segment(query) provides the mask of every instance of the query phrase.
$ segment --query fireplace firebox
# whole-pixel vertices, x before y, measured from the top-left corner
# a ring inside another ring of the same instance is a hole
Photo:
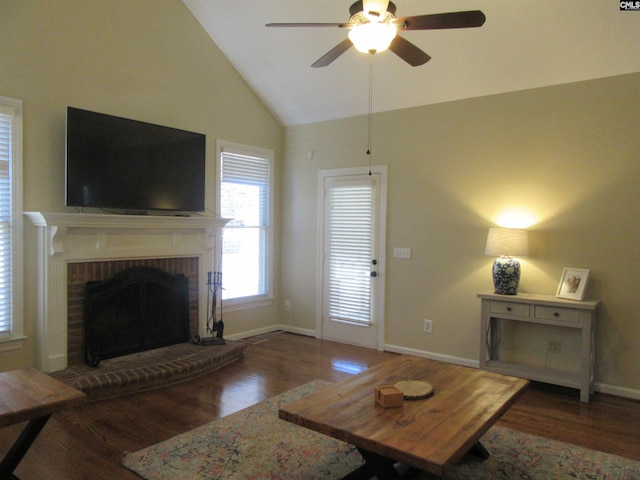
[[[97,367],[101,360],[135,353],[189,341],[189,279],[182,274],[174,275],[156,267],[140,266],[127,269],[104,281],[87,282],[85,290],[85,360],[87,364]]]

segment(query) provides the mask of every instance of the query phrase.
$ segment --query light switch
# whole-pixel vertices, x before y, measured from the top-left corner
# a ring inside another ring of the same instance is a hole
[[[398,247],[394,248],[394,258],[398,258],[409,259],[411,258],[411,248],[396,248]]]

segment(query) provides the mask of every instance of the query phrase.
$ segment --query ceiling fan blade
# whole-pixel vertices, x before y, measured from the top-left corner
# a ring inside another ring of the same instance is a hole
[[[324,67],[331,63],[344,53],[352,46],[352,41],[348,38],[344,40],[331,50],[311,65],[311,66],[315,68]]]
[[[412,66],[417,66],[422,65],[429,61],[431,57],[412,43],[397,34],[389,47],[390,50]]]
[[[481,27],[485,22],[486,18],[483,12],[479,10],[455,12],[436,14],[430,14],[400,18],[394,20],[394,24],[405,30],[422,30],[445,29]]]
[[[286,27],[292,27],[294,28],[299,27],[323,27],[346,28],[351,28],[354,26],[349,23],[269,23],[264,26],[269,27],[279,27],[277,28]]]

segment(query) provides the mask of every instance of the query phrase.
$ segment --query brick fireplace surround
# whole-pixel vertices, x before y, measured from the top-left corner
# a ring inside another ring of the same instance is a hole
[[[84,290],[87,282],[107,280],[114,275],[130,268],[142,266],[155,267],[163,270],[173,275],[182,274],[188,278],[189,284],[189,323],[191,336],[199,335],[198,320],[198,258],[194,257],[155,259],[142,259],[115,261],[104,261],[73,263],[68,264],[67,286],[68,298],[67,302],[68,314],[68,333],[67,362],[68,366],[83,364],[85,347],[84,342]]]
[[[155,266],[174,274],[182,273],[189,277],[190,329],[192,335],[206,336],[207,272],[213,270],[216,240],[227,220],[211,217],[132,216],[101,214],[79,214],[27,212],[27,216],[38,229],[38,368],[86,392],[89,398],[100,398],[147,389],[184,380],[220,367],[242,356],[243,344],[228,341],[227,345],[205,347],[188,343],[103,361],[97,370],[84,365],[83,289],[87,281],[105,279],[120,271],[133,266]]]

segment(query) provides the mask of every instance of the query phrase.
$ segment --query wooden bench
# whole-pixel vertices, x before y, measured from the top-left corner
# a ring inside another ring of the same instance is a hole
[[[9,425],[27,421],[28,423],[0,464],[0,479],[16,479],[14,471],[52,414],[58,411],[79,405],[85,401],[85,394],[33,368],[24,369],[0,373],[0,428]]]

